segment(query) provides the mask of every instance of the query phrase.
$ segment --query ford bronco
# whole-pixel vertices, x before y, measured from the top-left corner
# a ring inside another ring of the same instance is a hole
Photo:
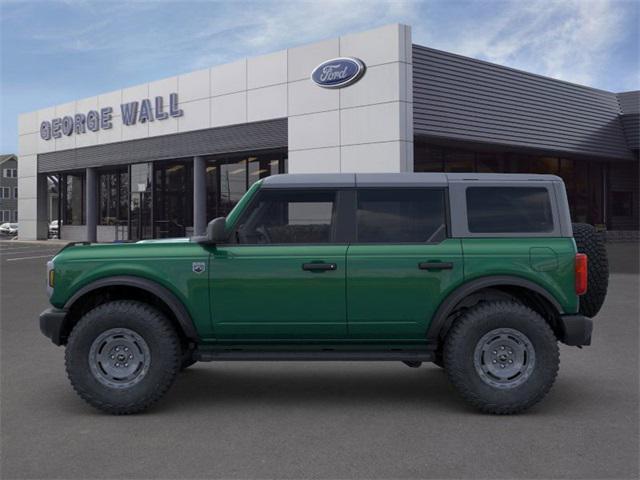
[[[48,263],[47,284],[52,306],[40,315],[40,330],[57,345],[66,345],[66,369],[73,388],[87,403],[112,414],[128,414],[146,410],[167,392],[179,371],[198,361],[283,360],[397,361],[415,368],[428,361],[444,368],[451,383],[468,403],[487,413],[508,414],[522,412],[542,399],[554,383],[559,365],[559,342],[578,347],[591,344],[592,321],[605,299],[608,277],[607,258],[603,243],[590,225],[571,223],[564,183],[552,175],[498,174],[401,173],[397,174],[289,174],[272,176],[255,183],[226,218],[212,219],[204,236],[120,244],[68,244]]]

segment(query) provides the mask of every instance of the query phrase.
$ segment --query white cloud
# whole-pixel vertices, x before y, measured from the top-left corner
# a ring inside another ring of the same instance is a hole
[[[637,30],[638,26],[629,21],[629,13],[637,13],[635,2],[608,0],[568,0],[562,1],[532,0],[527,2],[510,2],[501,4],[493,17],[481,22],[471,17],[457,30],[457,34],[447,35],[444,39],[423,28],[418,28],[414,40],[421,44],[420,39],[434,47],[572,82],[589,85],[606,83],[603,77],[613,74],[606,69],[609,58],[631,28]],[[635,62],[637,71],[637,59],[629,59]]]
[[[419,3],[409,0],[384,1],[378,0],[325,0],[323,1],[263,2],[248,9],[243,4],[225,13],[224,18],[216,17],[199,33],[202,38],[212,37],[206,52],[194,60],[194,65],[198,67],[210,65],[220,59],[220,36],[216,34],[223,29],[230,33],[234,31],[243,33],[233,37],[231,50],[248,52],[255,55],[283,48],[334,37],[347,32],[370,29],[376,26],[394,22],[406,21],[416,15]]]

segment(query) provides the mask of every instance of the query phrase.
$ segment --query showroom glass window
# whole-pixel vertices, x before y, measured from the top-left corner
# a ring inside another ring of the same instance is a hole
[[[248,210],[248,216],[240,221],[240,225],[235,233],[235,241],[241,244],[322,244],[331,243],[335,236],[334,230],[336,214],[336,191],[282,190],[262,190],[257,199]]]
[[[549,194],[548,190],[543,187],[468,187],[466,191],[467,214],[469,231],[473,233],[516,233],[521,232],[532,233],[553,232],[553,219]]]
[[[424,188],[420,189],[360,189],[357,194],[357,243],[420,243],[440,241],[446,236],[445,197],[444,189],[438,188]]]
[[[208,220],[227,215],[233,208],[251,185],[258,180],[274,174],[285,172],[286,158],[286,152],[278,150],[270,153],[262,153],[258,155],[248,155],[217,158],[209,160],[206,168],[207,176],[207,214]]]
[[[191,160],[177,160],[165,162],[155,162],[154,167],[154,218],[155,238],[172,238],[189,236],[193,234],[193,165]]]
[[[62,178],[62,190],[63,198],[62,203],[63,225],[85,225],[85,214],[84,210],[85,200],[85,178],[83,174],[65,174],[61,176]]]
[[[101,172],[98,177],[99,201],[99,225],[125,225],[128,221],[128,192],[129,188],[128,181],[129,177],[127,169],[118,169],[118,170],[106,172]]]

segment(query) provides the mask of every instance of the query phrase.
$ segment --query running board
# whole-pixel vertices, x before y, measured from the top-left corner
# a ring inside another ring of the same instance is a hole
[[[434,360],[433,352],[421,350],[417,351],[341,351],[332,350],[312,351],[257,351],[235,350],[195,350],[194,357],[199,361],[390,361],[413,362],[430,362]]]

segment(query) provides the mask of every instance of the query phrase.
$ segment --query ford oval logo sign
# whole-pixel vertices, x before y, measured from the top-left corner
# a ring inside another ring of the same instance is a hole
[[[365,71],[365,66],[363,62],[357,58],[347,57],[341,57],[324,62],[316,67],[311,74],[312,81],[318,85],[325,88],[341,88],[353,84],[361,78]]]

